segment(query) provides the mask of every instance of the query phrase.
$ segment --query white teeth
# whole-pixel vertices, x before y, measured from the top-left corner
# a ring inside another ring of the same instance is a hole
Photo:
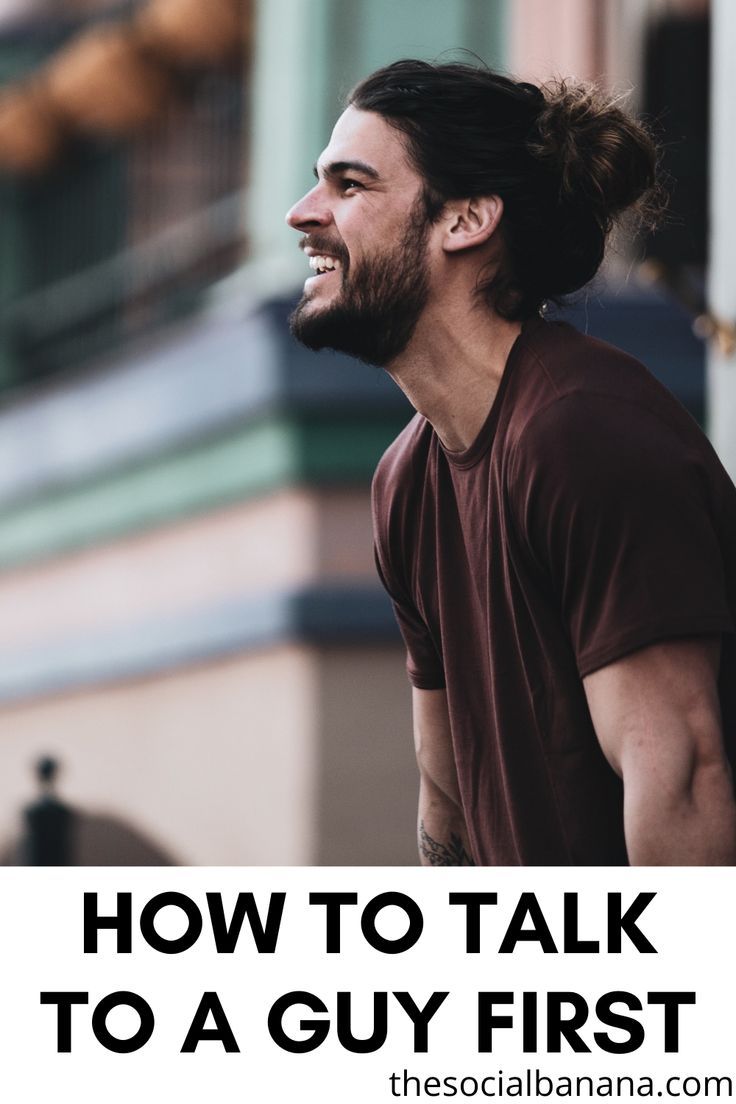
[[[309,257],[309,266],[313,271],[318,272],[326,270],[333,270],[337,267],[338,263],[335,258],[317,255]]]

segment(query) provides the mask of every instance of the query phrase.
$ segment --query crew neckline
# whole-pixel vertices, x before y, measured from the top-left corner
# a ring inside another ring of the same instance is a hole
[[[433,431],[442,450],[450,463],[457,468],[468,468],[474,466],[489,449],[493,441],[503,401],[513,370],[522,348],[529,336],[545,323],[544,317],[537,315],[523,321],[522,327],[509,352],[499,385],[486,418],[472,443],[464,450],[452,450],[445,446],[437,433]]]

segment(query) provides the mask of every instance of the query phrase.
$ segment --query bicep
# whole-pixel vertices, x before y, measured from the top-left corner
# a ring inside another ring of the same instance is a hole
[[[697,767],[705,765],[726,766],[726,759],[722,737],[718,685],[720,644],[717,638],[693,638],[667,641],[643,648],[586,676],[583,682],[593,724],[602,749],[611,765],[626,783],[640,779],[670,787],[686,787]]]
[[[423,690],[413,687],[412,695],[414,740],[417,760],[423,781],[435,787],[456,804],[461,804],[454,757],[446,691],[442,689]]]

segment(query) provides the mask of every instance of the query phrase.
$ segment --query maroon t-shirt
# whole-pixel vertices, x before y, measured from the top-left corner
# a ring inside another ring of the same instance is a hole
[[[483,864],[625,864],[621,783],[602,755],[590,718],[581,678],[643,646],[676,637],[724,633],[720,687],[727,750],[733,766],[736,718],[736,491],[703,433],[676,400],[633,358],[564,324],[535,319],[527,323],[512,350],[487,419],[473,444],[463,452],[446,451],[431,425],[418,414],[385,453],[374,478],[374,519],[377,563],[407,645],[409,681],[423,690],[446,687],[455,760],[474,861]]]

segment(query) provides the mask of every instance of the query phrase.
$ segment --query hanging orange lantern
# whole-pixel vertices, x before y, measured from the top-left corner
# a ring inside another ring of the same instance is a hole
[[[49,97],[56,111],[71,125],[83,131],[117,136],[129,133],[153,120],[164,106],[170,91],[170,81],[165,72],[141,50],[135,36],[125,26],[109,25],[86,31],[54,57],[46,67],[44,75]]]
[[[156,54],[173,64],[180,66],[215,65],[242,54],[248,28],[245,3],[241,0],[150,0],[136,15],[135,24],[142,41]]]
[[[46,168],[58,153],[62,142],[61,128],[43,98],[41,91],[31,84],[22,84],[0,92],[0,169],[13,172],[30,173],[38,172]]]

